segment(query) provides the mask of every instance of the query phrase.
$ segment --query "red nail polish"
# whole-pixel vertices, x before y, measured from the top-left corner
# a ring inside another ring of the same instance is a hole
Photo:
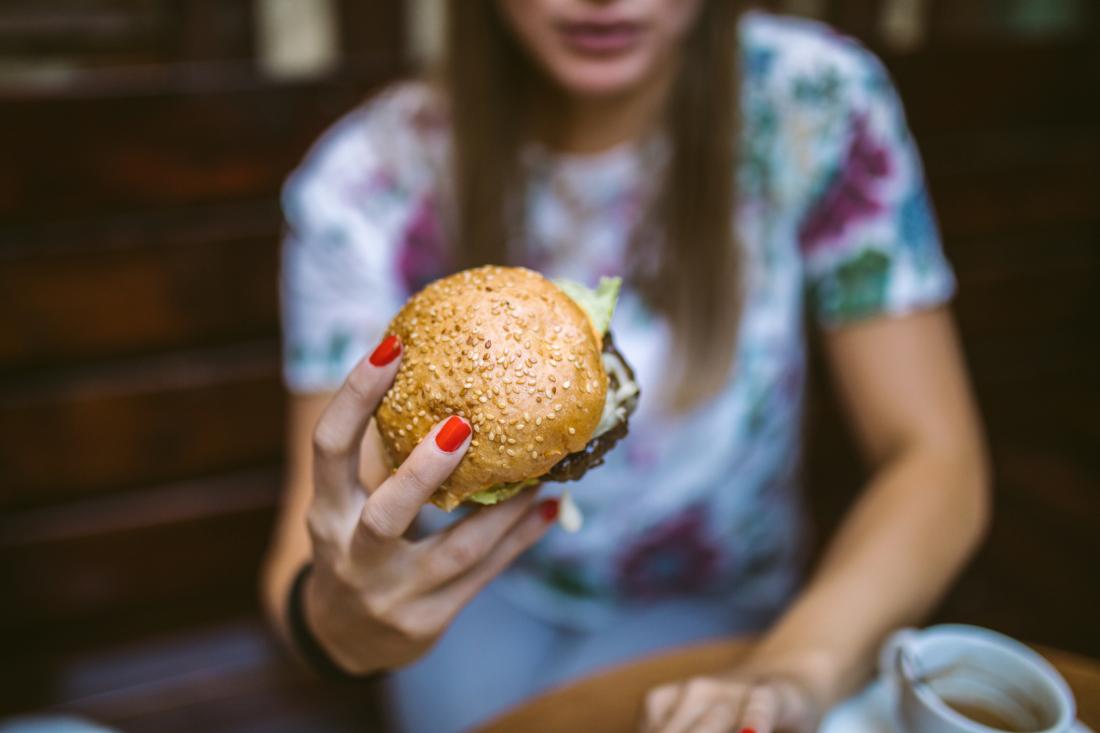
[[[394,360],[401,352],[401,344],[396,335],[389,335],[381,341],[381,342],[372,353],[369,358],[371,364],[378,367],[385,366]]]
[[[742,728],[740,732],[741,733],[756,733],[755,729],[751,728]]]
[[[471,426],[458,416],[451,416],[437,433],[435,439],[437,446],[442,450],[449,453],[454,451],[461,446],[461,445],[471,433]]]
[[[538,510],[542,518],[548,523],[554,521],[557,517],[559,513],[560,503],[558,499],[554,498],[543,500],[538,506]]]

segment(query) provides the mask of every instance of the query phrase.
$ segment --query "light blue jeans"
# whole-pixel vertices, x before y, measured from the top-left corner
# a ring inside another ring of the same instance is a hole
[[[688,599],[655,603],[631,609],[606,627],[592,633],[555,626],[533,616],[503,598],[493,585],[481,593],[457,618],[435,647],[419,661],[390,675],[387,682],[388,709],[396,730],[402,733],[450,733],[466,731],[546,689],[593,672],[602,667],[670,647],[715,638],[758,631],[769,619],[748,619],[725,605],[706,599]]]

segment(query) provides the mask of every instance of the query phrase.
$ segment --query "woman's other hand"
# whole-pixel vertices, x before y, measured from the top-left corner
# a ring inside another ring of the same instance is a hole
[[[455,468],[470,445],[471,427],[462,417],[452,416],[437,424],[397,470],[374,487],[363,487],[359,476],[385,476],[385,466],[360,464],[382,460],[379,451],[362,447],[373,413],[394,379],[402,348],[392,336],[356,366],[323,412],[313,434],[314,497],[308,513],[308,526],[313,548],[313,568],[304,591],[304,612],[311,630],[334,661],[348,673],[361,674],[406,664],[424,654],[458,612],[490,581],[545,533],[557,510],[553,499],[536,506],[533,489],[497,506],[476,510],[443,532],[413,542],[404,537],[422,506]]]
[[[735,671],[728,674],[697,677],[656,687],[645,698],[641,729],[643,733],[810,733],[817,729],[821,714],[808,688],[792,676]]]

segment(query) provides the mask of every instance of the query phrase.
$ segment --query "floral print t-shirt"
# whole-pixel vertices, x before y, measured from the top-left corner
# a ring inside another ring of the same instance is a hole
[[[612,323],[616,344],[635,368],[643,396],[625,441],[608,455],[606,463],[569,488],[587,520],[578,535],[555,530],[503,575],[497,585],[521,606],[554,622],[591,629],[631,605],[686,594],[709,596],[744,618],[766,619],[788,601],[799,580],[804,532],[798,492],[801,412],[806,379],[805,314],[823,328],[937,306],[952,297],[955,282],[944,259],[918,156],[895,91],[879,62],[858,44],[814,23],[750,12],[741,19],[742,116],[735,229],[743,254],[746,293],[733,369],[723,391],[690,414],[669,415],[656,399],[670,342],[668,329],[627,283]],[[408,83],[392,87],[338,123],[323,137],[285,187],[284,206],[288,227],[282,272],[287,385],[296,392],[332,390],[378,339],[407,296],[446,272],[450,258],[439,206],[445,194],[448,128],[427,85]],[[513,263],[592,284],[602,275],[622,274],[630,232],[638,218],[654,160],[636,144],[589,156],[558,155],[532,146],[526,152],[528,233]],[[438,526],[443,516],[428,508],[425,521]]]

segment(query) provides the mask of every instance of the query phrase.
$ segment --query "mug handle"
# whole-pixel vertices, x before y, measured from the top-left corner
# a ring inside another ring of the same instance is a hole
[[[920,632],[914,628],[902,628],[891,634],[883,644],[879,653],[878,666],[880,675],[896,690],[902,679],[910,679],[915,671],[907,668],[904,662],[908,655],[904,652],[910,651]]]

